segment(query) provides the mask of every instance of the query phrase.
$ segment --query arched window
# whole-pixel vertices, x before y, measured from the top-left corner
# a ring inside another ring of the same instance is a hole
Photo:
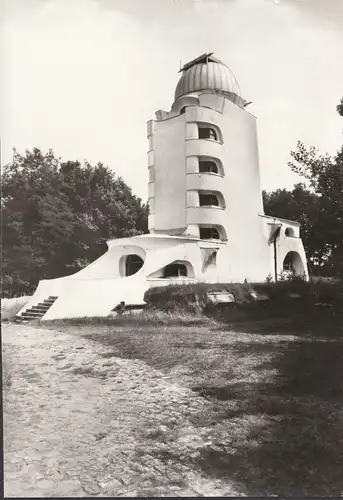
[[[218,174],[218,168],[217,164],[213,161],[201,160],[199,160],[199,172],[202,173],[214,173]]]
[[[143,265],[144,263],[143,259],[137,255],[133,254],[129,254],[131,255],[127,255],[125,262],[125,276],[129,276],[133,275],[139,271]]]
[[[199,202],[200,206],[219,206],[219,202],[217,196],[213,194],[199,194]]]
[[[293,228],[287,227],[285,231],[285,236],[289,237],[293,237],[295,236],[295,232]]]
[[[219,233],[217,229],[212,227],[200,227],[200,239],[220,239]]]
[[[168,265],[164,268],[164,272],[163,277],[165,278],[174,277],[187,276],[187,269],[185,264],[179,263],[173,263]]]
[[[199,139],[210,139],[216,141],[218,140],[218,138],[216,130],[213,128],[212,127],[198,126],[198,135]]]

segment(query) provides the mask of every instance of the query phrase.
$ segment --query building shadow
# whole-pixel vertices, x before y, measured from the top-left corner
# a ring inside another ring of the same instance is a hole
[[[228,447],[226,444],[201,448],[197,464],[207,474],[213,477],[229,479],[239,485],[244,493],[251,496],[280,495],[298,496],[302,495],[323,496],[342,495],[343,488],[343,339],[341,326],[337,323],[336,330],[332,325],[319,336],[317,329],[308,330],[288,324],[284,332],[275,329],[275,325],[251,324],[241,322],[241,328],[236,324],[233,330],[266,335],[266,340],[270,334],[298,332],[298,338],[282,344],[270,342],[245,342],[233,347],[234,352],[243,358],[252,353],[269,355],[269,360],[257,370],[272,369],[277,374],[272,382],[233,382],[223,387],[198,386],[193,388],[198,394],[221,406],[221,421],[233,422],[249,417],[253,423],[264,419],[265,425],[263,429],[258,425],[252,425],[247,436]],[[225,434],[221,440],[225,444]]]

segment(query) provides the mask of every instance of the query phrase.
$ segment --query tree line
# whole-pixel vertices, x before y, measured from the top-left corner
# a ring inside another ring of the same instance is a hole
[[[14,150],[13,161],[5,167],[2,176],[2,296],[13,296],[32,293],[40,280],[70,275],[81,269],[104,253],[107,248],[105,240],[141,234],[147,232],[148,206],[135,196],[124,181],[101,163],[93,165],[87,162],[70,161],[62,162],[51,150],[45,155],[37,148],[22,155]]]
[[[123,179],[101,163],[93,165],[88,162],[62,161],[51,150],[44,154],[38,147],[21,155],[14,149],[12,162],[4,167],[1,177],[2,269],[2,296],[9,297],[33,293],[40,280],[70,275],[80,270],[105,252],[107,239],[132,236],[148,232],[148,205],[134,195]],[[309,266],[310,273],[325,276],[343,276],[343,146],[334,157],[322,155],[313,147],[307,147],[299,141],[296,148],[291,154],[290,169],[303,177],[304,182],[296,184],[292,190],[280,189],[269,193],[263,192],[265,214],[299,221]],[[343,98],[337,108],[338,113],[343,117]]]

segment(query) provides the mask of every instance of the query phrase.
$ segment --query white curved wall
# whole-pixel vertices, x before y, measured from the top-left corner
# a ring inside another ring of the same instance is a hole
[[[188,173],[186,176],[186,190],[205,190],[218,191],[222,192],[225,188],[224,177],[214,173]]]
[[[218,207],[187,207],[187,224],[193,224],[216,225],[220,225],[225,228],[227,224],[227,215],[225,212],[225,210]]]
[[[194,138],[186,140],[185,151],[185,156],[207,156],[217,158],[222,161],[223,165],[225,162],[225,152],[222,144],[213,140],[209,139],[203,139]]]

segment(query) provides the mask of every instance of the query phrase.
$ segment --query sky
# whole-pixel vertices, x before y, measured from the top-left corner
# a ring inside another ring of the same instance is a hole
[[[148,183],[146,123],[160,109],[170,110],[179,74],[180,62],[185,63],[205,52],[212,52],[232,69],[238,81],[245,99],[252,102],[248,109],[257,117],[261,182],[264,189],[290,188],[300,179],[291,173],[287,164],[298,139],[333,155],[342,144],[343,122],[335,110],[343,94],[343,0],[3,0],[1,15],[3,76],[1,80],[1,165],[11,162],[13,147],[21,153],[36,146],[46,151],[50,148],[62,159],[96,162],[101,161],[123,178],[137,195],[146,200]]]

